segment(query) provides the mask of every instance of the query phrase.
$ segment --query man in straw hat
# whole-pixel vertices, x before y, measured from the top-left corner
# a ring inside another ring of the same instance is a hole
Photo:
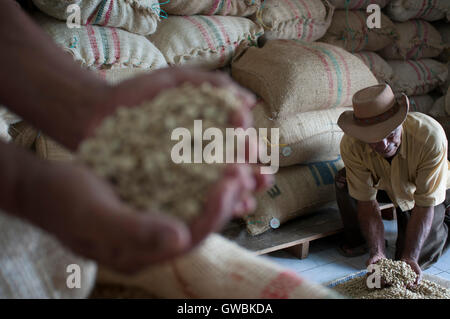
[[[395,98],[391,88],[386,83],[359,90],[353,97],[353,111],[346,111],[339,117],[338,124],[345,133],[341,142],[341,154],[345,167],[336,175],[336,188],[337,200],[344,226],[345,241],[339,248],[345,256],[356,256],[369,252],[368,266],[385,257],[384,227],[380,213],[379,202],[392,202],[396,208],[398,231],[395,258],[407,262],[418,275],[417,284],[421,278],[421,267],[425,269],[435,263],[447,247],[449,242],[448,230],[450,219],[446,210],[450,203],[450,192],[447,177],[449,165],[447,158],[448,142],[444,131],[440,124],[432,118],[424,114],[416,112],[409,113],[409,98],[403,94],[400,99]]]

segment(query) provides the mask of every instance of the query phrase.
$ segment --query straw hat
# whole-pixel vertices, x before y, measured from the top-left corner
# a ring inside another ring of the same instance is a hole
[[[345,134],[349,135],[367,143],[374,143],[382,140],[403,123],[406,118],[409,108],[409,99],[404,93],[397,101],[390,86],[386,84],[380,84],[363,89],[355,93],[353,97],[353,111],[347,111],[341,114],[338,120],[338,124]]]

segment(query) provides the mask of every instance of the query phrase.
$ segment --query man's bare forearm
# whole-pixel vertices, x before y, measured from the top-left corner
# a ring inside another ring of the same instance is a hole
[[[431,229],[432,224],[434,216],[434,207],[423,207],[415,206],[411,213],[411,217],[407,225],[405,239],[405,245],[403,250],[401,253],[401,258],[406,260],[410,259],[417,262],[424,242],[428,236]]]
[[[88,71],[84,70],[75,63],[70,56],[57,47],[48,35],[18,6],[11,0],[0,0],[0,41],[1,45],[0,56],[0,102],[27,121],[69,148],[75,149],[80,141],[86,134],[92,124],[92,118],[88,118],[87,114],[94,114],[93,108],[100,107],[106,97],[110,95],[111,90],[105,82]],[[91,112],[84,112],[85,108],[91,108]]]
[[[0,142],[0,209],[2,210],[21,217],[25,217],[25,213],[21,205],[27,198],[27,186],[28,179],[31,179],[37,170],[42,169],[43,162],[34,157],[25,150],[13,144],[7,144],[1,141]]]
[[[380,255],[384,255],[384,226],[381,217],[379,206],[377,201],[358,201],[357,207],[358,213],[358,218],[361,230],[367,242],[369,252],[371,256]]]

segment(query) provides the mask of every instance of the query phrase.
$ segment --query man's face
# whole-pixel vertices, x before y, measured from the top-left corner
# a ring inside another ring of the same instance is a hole
[[[399,126],[384,139],[381,141],[374,143],[369,143],[369,146],[375,151],[385,158],[389,158],[394,156],[397,152],[401,144],[402,126]]]

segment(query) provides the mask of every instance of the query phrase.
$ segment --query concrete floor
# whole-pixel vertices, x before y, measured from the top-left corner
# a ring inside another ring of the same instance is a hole
[[[362,256],[350,258],[345,257],[339,254],[337,250],[337,246],[340,241],[340,234],[326,238],[317,240],[310,243],[310,252],[308,258],[301,260],[296,258],[284,251],[279,251],[263,256],[294,271],[304,278],[317,283],[324,284],[336,279],[338,279],[357,272],[366,268],[365,263],[368,258],[368,254]],[[424,272],[429,274],[438,276],[450,280],[450,248],[440,259],[438,262]],[[385,236],[388,241],[388,247],[386,252],[388,258],[393,258],[396,238],[396,220],[392,221],[384,221],[385,231]]]

